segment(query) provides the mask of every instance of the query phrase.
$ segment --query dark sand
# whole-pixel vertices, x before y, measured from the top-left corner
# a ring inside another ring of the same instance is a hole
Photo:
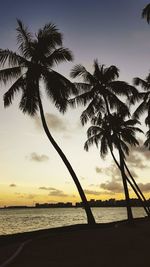
[[[150,267],[150,220],[144,219],[135,220],[134,226],[129,226],[126,222],[107,224],[99,224],[94,228],[90,228],[86,225],[77,225],[75,226],[58,228],[50,230],[45,230],[28,233],[9,236],[4,237],[0,236],[0,264],[16,251],[17,247],[25,240],[32,239],[29,243],[25,245],[23,249],[20,253],[8,267],[86,267]]]

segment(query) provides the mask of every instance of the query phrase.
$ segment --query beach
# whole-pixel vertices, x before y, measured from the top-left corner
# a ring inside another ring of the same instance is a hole
[[[15,258],[10,261],[9,266],[12,267],[28,267],[26,266],[46,267],[50,266],[55,267],[91,267],[89,266],[98,267],[108,267],[112,266],[119,267],[149,267],[150,227],[150,220],[146,219],[136,219],[134,225],[129,225],[125,221],[121,222],[103,224],[99,224],[94,227],[90,227],[87,225],[77,225],[37,231],[28,233],[5,236],[1,236],[0,241],[0,266],[16,253],[20,246],[24,244],[21,250]]]

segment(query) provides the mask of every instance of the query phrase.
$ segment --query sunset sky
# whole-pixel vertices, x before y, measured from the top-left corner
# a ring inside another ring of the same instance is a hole
[[[90,71],[92,71],[93,60],[97,58],[99,62],[107,66],[116,65],[120,70],[120,75],[119,79],[132,83],[133,77],[139,77],[144,78],[149,73],[150,67],[150,27],[145,20],[141,19],[141,10],[150,2],[145,0],[78,0],[74,1],[66,0],[41,0],[24,1],[14,0],[1,0],[0,21],[0,48],[8,48],[14,51],[17,50],[15,29],[17,25],[16,18],[21,19],[29,28],[34,33],[46,23],[51,22],[55,23],[64,36],[64,46],[70,49],[74,55],[74,61],[71,63],[64,63],[55,68],[59,72],[69,78],[69,74],[72,67],[76,64],[83,64]],[[32,205],[37,202],[48,202],[69,201],[73,202],[80,201],[79,195],[69,174],[61,160],[49,142],[41,126],[39,117],[32,118],[22,114],[18,107],[19,95],[14,101],[12,106],[6,109],[3,106],[3,95],[9,87],[9,83],[7,87],[1,85],[0,96],[0,189],[0,207],[6,205]],[[99,155],[99,151],[95,148],[91,148],[89,152],[84,151],[83,147],[86,140],[86,131],[87,127],[82,127],[80,123],[80,115],[83,107],[73,110],[69,108],[65,115],[60,114],[49,100],[45,98],[43,90],[43,102],[47,121],[51,132],[71,163],[84,189],[88,199],[94,198],[99,199],[118,198],[123,197],[122,192],[121,180],[119,174],[116,170],[110,156],[102,160]],[[150,181],[149,177],[150,167],[150,153],[142,147],[137,149],[132,150],[129,161],[129,166],[141,188],[147,197],[150,198]],[[143,141],[145,137],[143,136],[138,137]]]

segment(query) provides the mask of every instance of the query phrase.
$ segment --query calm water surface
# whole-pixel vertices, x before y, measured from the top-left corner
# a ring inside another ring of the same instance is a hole
[[[64,226],[75,224],[79,224],[86,223],[86,216],[83,208],[51,208],[47,209],[0,209],[0,235],[5,234],[17,233],[49,228]],[[116,207],[112,208],[106,207],[108,208],[94,208],[92,209],[96,222],[108,222],[121,220],[126,219],[126,208]],[[133,213],[134,217],[144,217],[146,212],[141,208],[134,208]]]

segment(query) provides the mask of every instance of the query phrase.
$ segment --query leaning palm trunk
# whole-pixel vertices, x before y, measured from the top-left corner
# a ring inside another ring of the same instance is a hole
[[[41,96],[38,96],[39,106],[42,123],[43,127],[48,138],[51,143],[58,153],[62,160],[66,166],[77,188],[84,206],[87,217],[88,224],[95,224],[95,220],[91,211],[90,207],[83,190],[77,177],[73,169],[63,152],[57,144],[54,139],[50,133],[48,128],[47,125],[44,114],[42,103],[40,97]]]
[[[121,148],[119,143],[118,146],[120,161],[120,167],[122,178],[124,188],[125,196],[126,200],[127,212],[128,221],[131,222],[133,221],[132,208],[131,210],[130,200],[128,188],[127,184],[125,171],[124,166],[124,161]]]
[[[128,173],[136,188],[140,194],[143,199],[142,203],[143,201],[144,203],[144,205],[148,211],[148,215],[150,216],[150,208],[144,195],[135,181],[132,175],[131,174],[131,173],[126,164],[126,162],[124,162],[124,165]]]
[[[128,220],[129,222],[133,221],[132,208],[131,210],[130,200],[128,188],[127,183],[125,171],[124,166],[124,159],[123,159],[121,147],[119,143],[118,144],[118,148],[120,160],[120,168],[123,184],[126,201],[127,213]],[[105,105],[106,103],[106,108],[108,116],[110,115],[110,112],[108,102],[106,98],[107,97],[104,97]]]
[[[134,184],[134,186],[127,176],[126,177],[127,182],[128,182],[133,190],[137,196],[141,204],[149,218],[150,215],[149,208],[146,202],[146,199],[145,198],[140,189],[138,191],[138,187],[139,188],[131,174],[125,162],[124,161],[124,165],[130,176],[131,178],[132,176],[132,180]],[[120,170],[121,172],[120,166],[114,155],[114,154],[111,148],[110,147],[110,151],[113,158],[117,166]],[[144,202],[142,199],[140,194],[139,193],[140,191],[143,196],[144,198]]]

